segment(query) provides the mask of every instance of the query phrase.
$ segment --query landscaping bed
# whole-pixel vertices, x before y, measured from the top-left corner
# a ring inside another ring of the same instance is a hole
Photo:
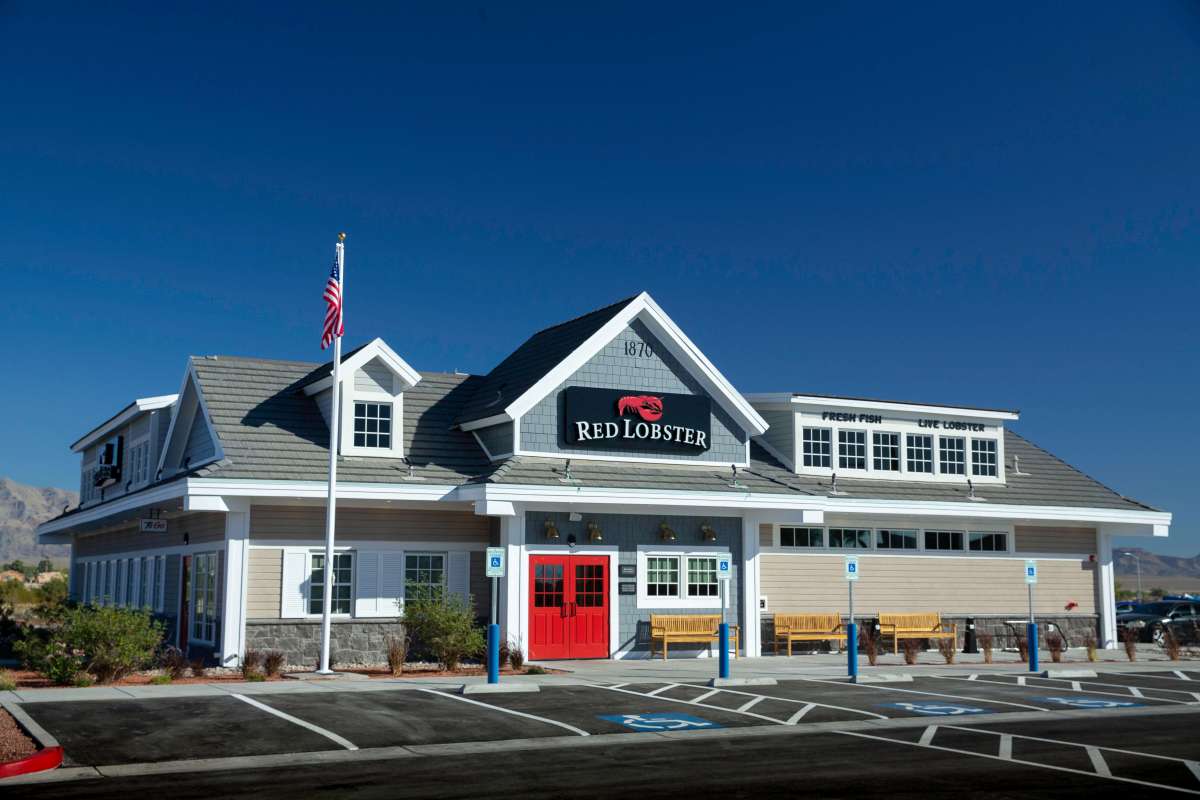
[[[38,750],[35,743],[20,727],[7,711],[0,709],[0,764],[24,758],[33,754]]]

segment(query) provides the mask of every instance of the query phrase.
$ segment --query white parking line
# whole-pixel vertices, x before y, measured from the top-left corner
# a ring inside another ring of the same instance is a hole
[[[1079,748],[1089,748],[1158,760],[1168,761],[1190,765],[1197,763],[1183,758],[1127,749],[1093,745],[1066,740],[1017,734],[1010,734],[986,728],[962,726],[947,724],[941,727],[967,732],[1002,737],[1013,738]]]
[[[1012,735],[1002,734],[1000,740],[998,754],[1000,759],[1008,760],[1012,760],[1012,755],[1013,739]]]
[[[917,742],[911,742],[882,736],[850,731],[834,731],[835,734],[912,747],[918,747],[967,756],[1001,761],[1012,764],[1019,764],[1032,767],[1114,781],[1191,794],[1200,795],[1199,791],[1168,785],[1110,775],[1102,776],[1094,772],[1012,758],[1007,759],[982,753],[930,744],[923,745]]]
[[[1131,694],[1135,697],[1140,698],[1144,698],[1144,696],[1139,688],[1131,686],[1127,688]]]
[[[697,702],[666,697],[653,697],[657,700],[697,706],[727,713],[734,713],[756,718],[776,724],[782,725],[786,724],[781,720],[747,711],[741,711]],[[593,687],[643,697],[650,697],[646,693],[595,684]]]
[[[755,705],[765,699],[767,698],[763,696],[758,696],[748,701],[737,709],[739,711],[747,711]]]
[[[751,697],[762,696],[769,699],[796,704],[809,704],[820,707],[850,712],[882,719],[889,719],[886,715],[864,710],[818,702],[791,698],[768,694],[766,695],[730,689],[721,689],[723,692]],[[690,686],[694,685],[684,684]]]
[[[791,725],[795,725],[810,711],[815,707],[815,703],[809,703],[805,705],[787,720],[786,724]]]
[[[1098,748],[1089,746],[1086,750],[1088,756],[1096,773],[1105,777],[1112,777],[1112,774],[1102,754]]]
[[[695,703],[700,703],[712,696],[717,694],[722,690],[718,689],[713,689],[693,699],[688,702]],[[618,688],[617,686],[612,688]]]
[[[891,684],[882,685],[870,684],[851,684],[839,681],[811,678],[798,678],[800,680],[861,688],[937,697],[968,701],[974,703],[980,703],[1011,706],[1038,711],[1058,710],[1050,707],[985,698],[971,697],[952,694],[899,688]]]
[[[1088,689],[1076,689],[1051,685],[1039,684],[1025,687],[1035,689],[1040,688],[1055,691],[1072,691],[1092,695],[1098,695],[1125,698],[1134,697],[1144,699],[1150,699],[1157,702],[1187,705],[1193,705],[1192,702],[1158,697],[1152,698],[1146,698],[1132,687],[1120,686],[1134,693],[1132,694],[1111,692]],[[1012,684],[1000,681],[979,680],[975,682],[1006,686],[1011,686]],[[942,675],[937,679],[965,681],[964,678],[954,676]],[[1068,682],[1061,679],[1038,679],[1046,681],[1060,680],[1062,682]],[[1023,677],[1019,685],[1025,686]]]
[[[432,689],[419,688],[414,691],[423,692],[441,697],[463,702],[507,714],[545,723],[565,729],[582,736],[590,736],[588,732],[563,722],[523,712],[492,705],[464,697]]]
[[[1118,689],[1124,689],[1130,692],[1136,697],[1145,697],[1140,693],[1144,690],[1181,694],[1189,696],[1200,700],[1200,693],[1191,692],[1186,690],[1165,688],[1154,686],[1144,686],[1138,687],[1127,684],[1116,684],[1098,681],[1085,680],[1081,681],[1070,681],[1060,678],[1037,678],[1041,681],[1053,681],[1063,683],[1070,682],[1074,691],[1090,691],[1079,687],[1084,686],[1099,686]],[[1149,699],[1159,699],[1153,697]]]
[[[649,692],[644,693],[648,696],[655,696],[662,692],[666,691],[670,689],[678,687],[681,684],[673,683],[668,683],[668,684]]]
[[[1179,677],[1179,679],[1186,681],[1192,681],[1191,677],[1189,676],[1181,670],[1174,670],[1173,673]]]
[[[240,694],[232,694],[233,697],[254,707],[316,733],[327,738],[348,750],[358,750],[359,748],[348,740],[335,733],[299,718],[278,710],[250,697]]]
[[[919,744],[924,746],[931,744],[938,729],[938,726],[928,726],[923,732],[919,740]]]

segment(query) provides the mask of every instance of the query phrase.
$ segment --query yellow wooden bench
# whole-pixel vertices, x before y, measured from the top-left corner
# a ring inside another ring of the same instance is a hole
[[[879,615],[880,631],[882,637],[892,636],[894,653],[898,653],[898,643],[900,639],[949,639],[957,641],[957,625],[953,623],[943,623],[938,612],[898,613],[880,613]]]
[[[719,640],[720,615],[694,615],[652,614],[650,619],[651,637],[650,656],[654,656],[656,642],[661,642],[664,661],[668,656],[669,643],[710,643]],[[735,659],[739,644],[738,626],[729,625]]]
[[[778,654],[781,642],[786,642],[787,654],[791,657],[793,641],[823,641],[838,642],[840,648],[842,643],[847,643],[847,636],[839,614],[798,614],[777,613],[773,614],[773,651]]]

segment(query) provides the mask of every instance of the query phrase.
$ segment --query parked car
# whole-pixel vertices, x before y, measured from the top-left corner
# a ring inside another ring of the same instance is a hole
[[[1136,605],[1132,611],[1117,615],[1118,626],[1140,629],[1139,639],[1144,642],[1163,643],[1165,626],[1170,626],[1179,641],[1190,641],[1194,638],[1197,625],[1200,621],[1197,611],[1197,605],[1190,602],[1180,602],[1160,601]]]
[[[1135,601],[1118,601],[1116,604],[1116,612],[1118,615],[1132,612],[1136,605]]]

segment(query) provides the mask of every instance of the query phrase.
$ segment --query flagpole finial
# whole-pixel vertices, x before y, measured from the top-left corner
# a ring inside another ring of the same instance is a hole
[[[346,238],[346,233],[342,232],[338,234],[338,238],[340,242],[344,242]]]

